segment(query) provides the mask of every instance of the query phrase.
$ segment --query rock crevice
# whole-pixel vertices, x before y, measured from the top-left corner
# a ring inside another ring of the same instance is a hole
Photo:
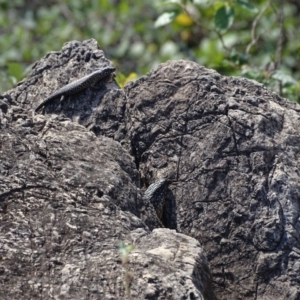
[[[14,89],[0,96],[1,159],[0,164],[0,299],[127,299],[124,284],[124,270],[128,267],[131,275],[130,293],[134,299],[300,299],[300,283],[300,189],[299,185],[300,137],[299,131],[300,107],[276,95],[257,82],[242,78],[227,77],[189,61],[169,61],[152,70],[146,75],[120,89],[113,79],[103,82],[99,89],[87,89],[62,101],[56,100],[46,105],[43,113],[36,114],[33,109],[56,89],[99,68],[110,65],[94,39],[81,42],[75,41],[65,44],[60,52],[51,52],[34,65],[31,74]],[[142,197],[148,185],[168,177],[171,181],[166,194],[162,217],[158,217],[152,205]],[[128,266],[122,266],[117,245],[123,241],[136,247],[129,255]]]

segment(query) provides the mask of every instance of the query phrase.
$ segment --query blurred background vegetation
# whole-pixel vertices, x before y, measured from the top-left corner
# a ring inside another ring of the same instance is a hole
[[[294,101],[300,102],[300,17],[300,0],[217,0],[153,0],[149,1],[119,0],[67,0],[63,1],[49,0],[0,0],[0,93],[12,88],[15,84],[28,74],[33,63],[43,57],[47,52],[60,50],[65,42],[72,40],[96,39],[108,58],[112,60],[118,71],[118,81],[122,85],[128,80],[144,75],[152,68],[165,61],[177,59],[191,60],[215,70],[224,75],[244,76],[261,82],[281,95]]]

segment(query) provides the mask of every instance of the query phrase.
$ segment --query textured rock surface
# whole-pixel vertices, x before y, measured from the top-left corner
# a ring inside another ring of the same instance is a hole
[[[128,115],[133,116],[128,123],[128,138],[132,146],[132,152],[139,163],[139,170],[142,178],[157,177],[174,172],[176,181],[170,185],[169,202],[177,204],[170,207],[173,213],[166,215],[165,224],[199,240],[208,256],[211,268],[217,299],[300,299],[300,270],[299,266],[300,242],[300,227],[299,208],[300,202],[299,169],[299,158],[300,136],[299,132],[300,110],[299,105],[285,101],[259,84],[242,78],[223,77],[192,62],[177,61],[164,64],[141,79],[128,85],[125,89],[128,106]]]
[[[132,231],[131,234],[136,243],[136,247],[131,256],[131,260],[134,265],[135,275],[138,279],[138,285],[132,285],[132,299],[215,299],[212,287],[212,283],[207,261],[199,242],[192,238],[182,234],[176,233],[175,230],[160,228],[152,231],[150,235],[142,234],[141,230]],[[135,240],[136,235],[140,238]]]
[[[277,96],[259,84],[242,78],[226,77],[191,62],[173,61],[165,63],[138,80],[129,84],[121,91],[112,78],[97,89],[89,89],[62,102],[58,100],[46,106],[45,115],[34,114],[33,109],[56,89],[88,72],[110,64],[93,39],[82,43],[74,42],[66,44],[60,52],[52,52],[34,66],[32,74],[15,89],[0,97],[1,154],[0,173],[0,299],[125,299],[125,294],[121,262],[116,248],[120,241],[135,244],[135,250],[130,256],[129,268],[134,273],[131,288],[133,299],[215,299],[214,292],[219,299],[300,299],[300,193],[298,168],[300,151],[300,107]],[[143,200],[141,191],[157,180],[166,177],[171,179],[166,198],[163,217],[164,226],[177,231],[167,229],[151,230],[162,226],[152,206]]]
[[[45,115],[33,113],[33,109],[57,88],[70,81],[70,77],[78,78],[85,75],[88,70],[93,70],[109,64],[93,39],[84,43],[74,42],[65,45],[61,52],[51,53],[35,65],[32,73],[15,89],[1,96],[0,135],[1,140],[0,159],[0,299],[125,299],[123,269],[117,245],[122,241],[135,244],[136,251],[142,255],[147,251],[145,242],[139,247],[138,242],[139,232],[148,242],[156,236],[149,230],[161,226],[153,207],[143,200],[140,188],[140,177],[133,158],[120,143],[112,138],[125,128],[125,95],[112,80],[103,82],[98,89],[90,89],[67,98],[62,103],[58,99],[46,105]],[[150,266],[144,270],[146,260],[131,260],[130,269],[134,274],[131,293],[139,300],[145,295],[150,299],[162,299],[167,294],[179,299],[193,293],[199,299],[203,299],[202,292],[208,295],[205,299],[214,299],[208,265],[196,240],[182,236],[180,244],[174,242],[175,233],[165,234],[153,244],[161,248],[173,244],[172,250],[182,251],[175,261],[168,260],[168,268],[157,269],[162,260],[159,256],[153,256],[149,262]],[[158,278],[164,278],[171,268],[175,275],[158,283],[154,277],[154,294],[144,288],[153,284],[148,274],[154,274]],[[149,271],[141,283],[137,275],[144,271]],[[186,266],[177,277],[176,272],[181,264]],[[180,288],[176,288],[178,278],[185,282]],[[193,273],[203,270],[203,273]]]

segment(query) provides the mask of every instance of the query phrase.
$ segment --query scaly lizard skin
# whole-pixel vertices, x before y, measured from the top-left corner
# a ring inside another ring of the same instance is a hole
[[[35,112],[37,112],[47,103],[58,97],[67,96],[75,94],[85,89],[86,89],[95,84],[102,79],[107,77],[112,74],[115,70],[115,68],[113,67],[105,67],[85,76],[66,85],[56,91],[47,98],[35,108]]]
[[[143,198],[151,203],[156,211],[157,215],[162,222],[162,220],[163,210],[165,201],[165,197],[168,186],[170,182],[166,179],[162,179],[158,181],[157,181],[150,185],[146,191],[145,192]]]

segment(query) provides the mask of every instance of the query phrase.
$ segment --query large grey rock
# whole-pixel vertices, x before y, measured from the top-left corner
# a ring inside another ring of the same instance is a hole
[[[241,78],[226,77],[189,61],[172,61],[161,65],[138,80],[129,84],[121,91],[112,79],[97,90],[89,89],[62,102],[58,100],[46,106],[44,115],[34,113],[33,108],[55,90],[71,80],[84,76],[87,72],[109,64],[93,39],[82,43],[72,42],[65,45],[61,51],[51,53],[35,65],[31,74],[15,89],[0,97],[1,155],[0,199],[1,203],[0,224],[0,298],[7,299],[125,299],[123,271],[117,249],[118,242],[134,243],[135,249],[130,255],[128,267],[132,273],[131,294],[134,299],[216,299],[243,299],[300,299],[300,223],[300,195],[298,166],[300,145],[299,122],[300,106],[281,98],[256,82]],[[156,180],[168,177],[171,181],[168,191],[162,220],[158,219],[152,206],[143,200],[142,191]],[[177,230],[154,229],[162,226]]]
[[[74,78],[82,77],[89,70],[93,70],[109,64],[93,39],[82,43],[72,42],[65,45],[61,52],[51,53],[35,65],[31,74],[13,90],[1,96],[0,197],[0,299],[125,299],[123,269],[117,245],[122,242],[135,245],[135,251],[143,253],[146,242],[153,241],[153,228],[162,226],[151,204],[144,203],[140,187],[140,177],[133,158],[121,144],[112,138],[120,127],[119,137],[124,137],[125,95],[111,79],[97,89],[89,89],[66,99],[62,102],[58,99],[46,105],[44,115],[34,113],[34,108],[56,89]],[[193,293],[200,299],[207,295],[206,299],[214,299],[208,264],[203,255],[203,250],[195,239],[169,232],[160,235],[155,245],[162,248],[171,246],[172,251],[181,251],[177,259],[165,261],[166,267],[157,272],[158,265],[164,262],[161,257],[153,255],[151,261],[152,265],[145,269],[145,261],[132,259],[129,268],[133,272],[132,293],[136,298],[162,299],[166,293],[180,298]],[[162,279],[155,284],[155,291],[153,295],[144,286],[145,279],[150,285],[150,273]],[[176,286],[178,278],[186,282],[181,286],[170,291],[169,287]],[[138,245],[139,231],[145,241]],[[174,236],[180,237],[180,245],[175,243]],[[173,277],[166,273],[171,269],[174,273]],[[144,277],[137,276],[147,270]],[[103,123],[102,117],[107,120],[107,124]],[[106,114],[111,115],[112,121]]]
[[[300,248],[300,205],[299,164],[300,136],[299,132],[300,106],[280,98],[260,84],[243,78],[226,77],[191,62],[181,61],[174,61],[161,65],[146,76],[126,86],[128,142],[131,146],[131,150],[139,164],[139,172],[146,182],[158,177],[173,176],[174,181],[170,186],[164,218],[165,225],[200,241],[208,257],[211,268],[215,291],[218,299],[300,299],[300,266],[299,262]]]
[[[132,295],[133,299],[209,299],[215,299],[212,287],[212,282],[207,260],[199,243],[195,239],[168,229],[162,228],[153,230],[150,235],[142,235],[139,229],[131,233],[132,237],[136,244],[136,248],[130,257],[131,262],[135,265],[134,274],[138,279],[138,285],[132,284]],[[138,239],[134,239],[137,235]]]

